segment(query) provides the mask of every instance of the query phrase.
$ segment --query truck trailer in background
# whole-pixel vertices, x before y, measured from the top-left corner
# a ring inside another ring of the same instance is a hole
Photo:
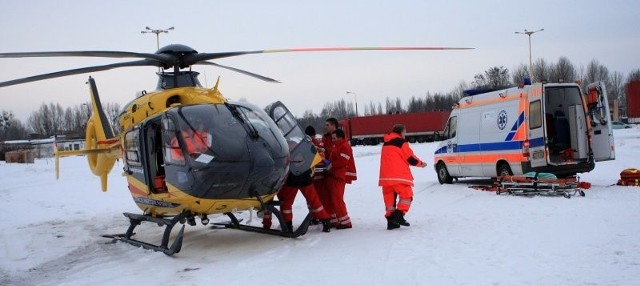
[[[628,123],[640,123],[640,81],[636,81],[629,82],[626,88],[627,93],[626,94],[627,111]]]
[[[383,136],[391,131],[395,124],[404,124],[406,127],[406,138],[410,143],[421,142],[426,142],[440,140],[440,134],[449,116],[450,111],[432,111],[428,112],[423,112],[392,114],[366,116],[362,117],[353,117],[344,119],[339,122],[345,133],[345,137],[350,140],[351,146],[360,145],[376,145],[383,142]]]

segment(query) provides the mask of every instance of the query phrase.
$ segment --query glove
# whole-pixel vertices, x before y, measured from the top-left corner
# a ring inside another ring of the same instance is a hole
[[[331,163],[328,159],[324,159],[323,162],[325,171],[326,171],[330,170],[332,166]]]
[[[421,161],[421,165],[420,163],[419,167],[423,168],[427,166],[427,163],[423,161]]]

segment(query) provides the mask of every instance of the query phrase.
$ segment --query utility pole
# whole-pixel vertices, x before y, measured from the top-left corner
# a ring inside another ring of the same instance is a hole
[[[540,29],[535,31],[529,31],[526,29],[525,28],[523,32],[520,32],[516,31],[515,34],[521,34],[526,35],[528,36],[529,48],[529,64],[530,62],[529,69],[529,73],[531,81],[532,82],[534,82],[533,73],[532,62],[531,43],[531,35],[538,32],[544,31],[544,29]]]
[[[354,95],[355,107],[355,114],[357,118],[358,116],[358,109],[357,100],[357,96],[355,92],[347,91],[346,94],[352,94]]]

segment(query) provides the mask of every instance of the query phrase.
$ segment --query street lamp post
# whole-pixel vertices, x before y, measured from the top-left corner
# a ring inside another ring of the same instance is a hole
[[[157,38],[157,48],[159,51],[159,34],[162,33],[168,33],[169,31],[174,29],[174,27],[172,27],[165,29],[152,29],[148,26],[144,28],[147,29],[140,32],[143,34],[148,33],[152,33],[156,34]]]
[[[353,94],[354,96],[355,105],[355,109],[356,117],[358,117],[358,112],[357,97],[356,93],[349,91],[347,91],[346,94]]]
[[[533,72],[532,63],[531,44],[531,35],[538,32],[544,31],[544,29],[540,29],[535,31],[528,31],[525,28],[523,32],[520,32],[516,31],[515,34],[521,34],[526,35],[528,36],[529,48],[529,61],[530,63],[529,68],[529,72],[531,80],[532,83],[533,81]]]

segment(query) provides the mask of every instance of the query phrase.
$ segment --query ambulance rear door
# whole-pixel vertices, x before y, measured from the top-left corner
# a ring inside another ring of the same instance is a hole
[[[528,139],[524,143],[523,149],[526,153],[526,145],[528,144],[531,167],[541,167],[547,165],[548,151],[546,142],[549,135],[547,133],[551,127],[547,124],[552,124],[547,118],[544,107],[545,105],[543,101],[542,90],[543,86],[539,85],[529,87],[529,92],[528,99],[529,103],[528,110]]]
[[[608,102],[606,88],[604,82],[601,81],[590,84],[587,88],[587,93],[585,97],[587,104],[587,110],[591,125],[590,134],[592,138],[591,146],[594,156],[595,161],[606,161],[615,159],[614,139]]]

